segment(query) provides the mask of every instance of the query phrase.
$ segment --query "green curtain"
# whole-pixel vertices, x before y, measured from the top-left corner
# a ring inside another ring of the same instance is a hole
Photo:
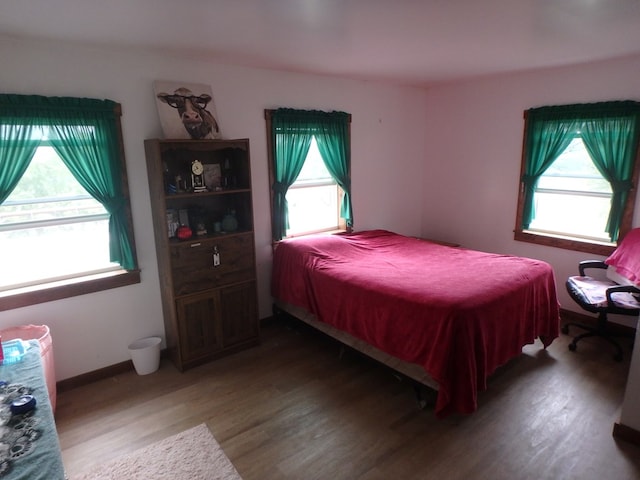
[[[622,117],[617,116],[590,120],[584,123],[581,134],[585,146],[600,173],[611,184],[612,196],[609,217],[605,228],[613,242],[617,240],[625,203],[632,186],[632,178],[634,163],[638,146],[638,141],[640,129],[640,113],[636,112]]]
[[[16,121],[16,118],[8,117],[6,118],[0,118],[0,204],[5,201],[17,185],[28,167],[40,142],[39,140],[32,140],[33,125],[25,125]]]
[[[349,123],[349,115],[343,112],[333,112],[326,114],[326,120],[319,123],[320,127],[316,133],[315,136],[319,151],[324,163],[332,177],[345,192],[341,203],[340,214],[345,220],[348,227],[353,227],[353,219],[351,203],[350,172]]]
[[[345,192],[341,208],[341,215],[350,227],[353,222],[350,195],[349,167],[350,163],[348,137],[349,115],[343,112],[325,112],[313,110],[283,109],[274,110],[271,115],[271,131],[274,163],[273,206],[273,221],[272,232],[274,241],[278,241],[285,237],[289,226],[286,194],[289,188],[296,180],[301,170],[309,150],[312,138],[315,135],[319,151],[330,174]]]
[[[522,179],[524,186],[524,196],[522,225],[524,229],[528,228],[531,222],[535,218],[534,195],[537,184],[540,177],[567,147],[575,136],[575,123],[566,121],[562,114],[546,107],[538,109],[532,109],[527,112],[527,128],[525,136],[525,172]]]
[[[579,104],[543,107],[527,110],[527,126],[525,136],[525,173],[522,179],[524,186],[524,198],[522,228],[527,229],[535,215],[533,197],[538,179],[567,147],[574,137],[580,135],[598,170],[611,185],[613,195],[607,227],[611,240],[616,242],[622,217],[622,211],[630,189],[634,162],[637,151],[640,125],[640,103],[631,101],[617,101],[589,104]]]
[[[274,147],[273,157],[274,161],[273,207],[272,232],[273,240],[278,241],[285,237],[289,224],[286,194],[290,186],[294,183],[302,168],[310,147],[312,135],[307,118],[297,111],[289,109],[279,109],[272,113],[272,143]]]
[[[27,140],[34,126],[48,128],[50,142],[79,183],[109,211],[110,260],[119,264],[126,270],[137,269],[132,233],[129,229],[124,195],[121,185],[122,176],[118,129],[119,105],[111,100],[103,100],[67,97],[47,97],[35,95],[0,95],[0,124],[21,125],[30,133],[23,133],[20,128],[8,130],[14,150],[27,150],[31,152],[25,166],[6,166],[28,155],[4,154],[0,157],[0,172],[22,170],[12,175],[13,188],[24,172],[37,147]],[[0,192],[5,193],[5,181],[1,181]]]

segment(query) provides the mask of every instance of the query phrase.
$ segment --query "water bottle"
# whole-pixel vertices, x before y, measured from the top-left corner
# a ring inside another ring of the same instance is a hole
[[[3,354],[2,365],[17,363],[21,361],[23,357],[30,345],[26,342],[20,339],[16,339],[3,342],[1,342]]]

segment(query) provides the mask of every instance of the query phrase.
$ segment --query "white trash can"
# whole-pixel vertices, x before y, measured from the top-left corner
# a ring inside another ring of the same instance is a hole
[[[130,354],[136,371],[138,375],[146,375],[154,372],[159,369],[160,357],[160,351],[161,337],[147,337],[135,341],[128,346],[128,349]]]

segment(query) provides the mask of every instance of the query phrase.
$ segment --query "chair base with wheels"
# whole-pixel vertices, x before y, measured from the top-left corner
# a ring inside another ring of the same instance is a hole
[[[620,362],[624,359],[622,346],[615,338],[628,338],[633,340],[634,334],[628,334],[612,333],[607,327],[607,319],[606,314],[601,313],[598,318],[595,326],[576,322],[565,323],[561,328],[562,333],[569,334],[569,327],[577,327],[587,331],[586,332],[575,336],[572,341],[568,346],[569,350],[575,352],[577,349],[577,343],[584,338],[593,337],[599,337],[607,341],[614,346],[616,352],[613,357],[615,361]]]
[[[579,263],[580,276],[569,277],[566,283],[567,290],[573,300],[582,308],[587,311],[598,314],[595,326],[576,322],[567,323],[561,327],[562,333],[569,334],[569,327],[577,327],[586,331],[574,337],[568,348],[572,351],[576,351],[578,342],[584,338],[593,337],[600,337],[613,345],[616,351],[613,358],[617,361],[623,361],[623,350],[616,338],[634,338],[633,334],[619,334],[611,331],[608,324],[608,314],[618,314],[638,317],[640,313],[640,291],[635,285],[621,285],[612,280],[597,280],[585,274],[585,270],[589,268],[606,269],[610,267],[602,261],[590,260]]]

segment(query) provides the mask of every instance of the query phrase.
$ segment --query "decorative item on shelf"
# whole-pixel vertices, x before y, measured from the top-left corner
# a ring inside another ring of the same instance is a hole
[[[223,167],[222,186],[225,188],[232,188],[234,185],[232,181],[231,166],[230,160],[226,157],[223,164]]]
[[[207,235],[208,232],[205,226],[204,222],[198,222],[196,225],[196,230],[195,232],[196,236],[200,236]]]
[[[235,232],[238,228],[238,222],[235,214],[235,210],[230,210],[229,213],[224,216],[222,220],[222,230],[226,232]]]
[[[197,159],[192,162],[191,166],[192,176],[192,187],[194,192],[198,193],[207,191],[204,174],[204,165]]]
[[[171,238],[176,236],[176,231],[180,224],[178,220],[178,212],[173,209],[167,209],[167,218],[168,236]]]
[[[206,209],[200,206],[195,205],[188,209],[188,217],[189,221],[184,223],[190,225],[193,231],[196,236],[203,236],[208,234],[208,230],[207,225],[209,222],[210,217]]]
[[[215,163],[211,164],[204,164],[204,177],[205,183],[207,187],[210,191],[217,191],[221,190],[221,168],[219,163]]]
[[[175,178],[175,191],[172,193],[184,193],[186,190],[186,182],[182,177],[181,175],[176,175]]]
[[[176,237],[180,240],[187,240],[191,238],[193,234],[191,228],[185,225],[182,225],[176,229]]]
[[[190,225],[189,211],[185,208],[182,208],[178,210],[178,221],[179,225]]]
[[[176,178],[172,176],[168,166],[166,162],[164,162],[163,167],[163,172],[165,191],[166,194],[177,194],[177,189]]]

